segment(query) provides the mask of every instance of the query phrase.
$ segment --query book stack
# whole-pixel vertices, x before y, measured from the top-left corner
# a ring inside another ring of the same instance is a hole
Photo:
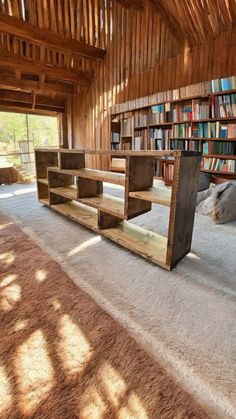
[[[159,128],[161,129],[150,129],[149,131],[149,135],[151,142],[150,141],[151,149],[161,150],[165,150],[169,148],[169,140],[172,136],[172,130],[167,129],[163,129]]]
[[[235,143],[231,142],[210,141],[208,142],[204,142],[203,145],[203,154],[215,154],[232,155],[236,152],[236,148]]]
[[[221,95],[213,97],[212,96],[211,103],[211,117],[214,118],[227,118],[236,117],[236,93],[233,93],[229,94]]]
[[[204,169],[211,171],[218,171],[224,173],[232,174],[236,173],[236,167],[235,160],[229,160],[217,158],[211,158],[203,157],[202,164]]]
[[[135,128],[142,127],[146,127],[148,122],[147,114],[143,114],[145,115],[141,115],[135,116],[134,122],[135,126]]]
[[[192,103],[193,108],[192,109],[192,119],[195,120],[204,119],[208,119],[209,117],[209,105],[208,101],[204,101],[201,99],[194,99]]]
[[[158,105],[154,106],[151,107],[149,113],[149,122],[151,125],[155,125],[162,124],[166,122],[172,122],[172,113],[169,101],[168,103]]]
[[[191,123],[184,123],[182,124],[174,125],[173,128],[173,137],[176,138],[191,138],[192,134],[192,130]]]
[[[211,82],[212,92],[215,93],[229,90],[236,89],[236,76],[231,76],[231,77],[219,79],[212,80]]]
[[[226,123],[223,124],[219,122],[221,121],[215,121],[217,122],[212,122],[200,123],[196,125],[192,128],[192,136],[195,138],[235,138],[236,136],[236,124]]]
[[[190,103],[182,105],[178,104],[179,105],[174,105],[173,112],[173,122],[191,121],[192,119],[192,106],[191,101]]]
[[[132,118],[125,118],[124,120],[123,118],[122,125],[122,136],[132,136]]]
[[[174,168],[174,164],[171,164],[170,160],[169,162],[168,160],[168,164],[164,164],[163,170],[164,174],[163,172],[163,176],[165,180],[165,181],[169,181],[173,180]]]
[[[143,150],[144,148],[143,144],[143,140],[142,136],[135,136],[134,139],[134,150]]]

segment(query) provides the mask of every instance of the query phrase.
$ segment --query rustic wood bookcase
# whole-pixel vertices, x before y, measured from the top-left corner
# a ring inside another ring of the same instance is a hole
[[[173,268],[190,250],[192,237],[198,181],[202,153],[181,151],[138,151],[116,152],[117,157],[125,157],[126,167],[125,173],[117,173],[86,168],[86,155],[93,154],[112,154],[108,151],[49,149],[36,149],[35,154],[38,194],[38,198],[41,203],[102,235],[107,238],[153,262],[169,270]],[[150,211],[153,203],[170,207],[169,226],[167,238],[158,234],[135,225],[128,220]],[[154,170],[155,159],[166,159],[174,157],[174,181],[171,189],[153,186]],[[124,193],[123,199],[103,193],[103,181],[123,187]]]

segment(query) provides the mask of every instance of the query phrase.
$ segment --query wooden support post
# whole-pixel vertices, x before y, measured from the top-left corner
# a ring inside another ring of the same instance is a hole
[[[195,211],[196,200],[197,194],[198,180],[200,172],[201,156],[192,157],[183,155],[175,157],[171,204],[170,211],[169,228],[166,263],[172,268],[190,251],[191,247],[192,235]]]
[[[127,219],[140,215],[147,212],[151,210],[151,203],[140,199],[132,198],[129,196],[129,192],[138,191],[147,189],[153,185],[154,163],[154,158],[149,156],[130,156],[126,158],[126,174],[125,201],[125,214]]]

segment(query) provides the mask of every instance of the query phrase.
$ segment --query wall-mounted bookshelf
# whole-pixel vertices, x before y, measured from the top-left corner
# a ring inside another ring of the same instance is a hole
[[[107,151],[79,150],[54,150],[36,149],[35,154],[38,193],[39,200],[42,204],[126,248],[155,263],[169,270],[171,269],[190,251],[194,218],[198,179],[201,157],[200,153],[176,151],[119,151],[114,152],[117,158],[123,157],[125,161],[125,173],[115,173],[107,171],[90,169],[85,166],[87,154],[98,156],[112,154]],[[151,211],[153,203],[169,207],[169,222],[168,234],[165,236],[130,223],[129,220]],[[153,180],[153,176],[155,159],[163,159],[172,159],[175,173],[175,180],[171,189],[155,186]],[[103,192],[104,182],[120,186],[123,191],[123,199]]]
[[[132,101],[116,106],[112,115],[112,125],[114,120],[119,126],[119,135],[115,144],[111,141],[111,150],[172,150],[197,151],[201,152],[203,156],[201,170],[216,175],[221,175],[225,178],[236,178],[236,76],[215,80],[165,92]],[[173,176],[173,168],[171,162],[160,161],[156,166],[156,176],[164,178],[166,184],[170,184]],[[116,162],[112,160],[111,170],[124,170],[120,162],[117,168]]]

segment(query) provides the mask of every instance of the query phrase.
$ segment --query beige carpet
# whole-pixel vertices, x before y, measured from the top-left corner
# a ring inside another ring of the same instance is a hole
[[[62,270],[60,266],[46,254],[5,215],[0,214],[0,418],[51,418],[60,419],[86,418],[95,419],[106,418],[133,419],[158,418],[162,419],[181,418],[208,418],[207,414],[148,354],[143,351],[129,334],[107,314],[85,293],[76,286]]]

